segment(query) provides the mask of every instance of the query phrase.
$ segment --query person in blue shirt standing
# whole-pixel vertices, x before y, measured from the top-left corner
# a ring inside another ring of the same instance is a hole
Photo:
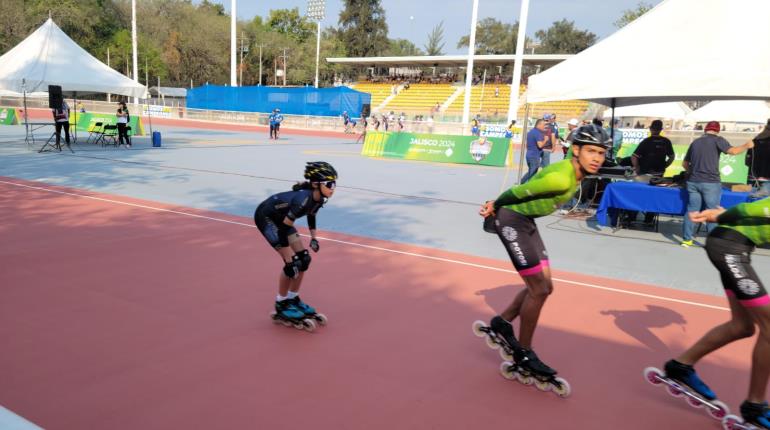
[[[528,170],[521,180],[521,184],[526,183],[529,179],[535,175],[541,166],[541,161],[543,149],[542,149],[546,144],[546,137],[545,132],[546,124],[543,119],[538,119],[535,124],[535,127],[528,132],[526,142],[527,146],[526,155],[526,159]]]
[[[270,131],[270,138],[273,139],[273,138],[277,140],[279,136],[279,131],[281,122],[283,121],[283,117],[280,112],[280,108],[275,108],[273,112],[269,117]]]

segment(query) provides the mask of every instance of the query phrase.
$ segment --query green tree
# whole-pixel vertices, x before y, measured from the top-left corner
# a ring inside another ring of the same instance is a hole
[[[300,15],[298,7],[291,9],[277,9],[271,10],[268,18],[267,25],[272,29],[280,33],[288,35],[300,43],[304,42],[315,35],[315,25],[306,17]]]
[[[424,55],[424,52],[418,48],[415,44],[410,41],[406,39],[391,39],[389,42],[389,47],[385,54],[389,56],[411,56]]]
[[[475,54],[511,54],[515,52],[518,29],[518,22],[511,24],[503,23],[494,18],[486,18],[478,22],[476,31],[475,50]],[[469,34],[461,37],[457,44],[457,48],[467,48],[469,44]]]
[[[378,56],[388,49],[389,45],[387,24],[385,18],[385,12],[381,5],[380,0],[344,0],[342,9],[339,16],[339,35],[346,48],[347,55],[353,57]]]
[[[621,28],[633,21],[647,12],[652,9],[653,6],[647,3],[643,2],[639,2],[635,9],[624,10],[621,17],[616,21],[614,23],[614,27]]]
[[[589,47],[595,43],[597,39],[596,35],[588,31],[579,30],[575,28],[574,22],[563,19],[560,21],[554,22],[551,27],[546,30],[540,30],[535,33],[540,42],[539,54],[575,54]]]
[[[199,9],[206,11],[206,12],[213,13],[219,16],[225,16],[224,4],[214,3],[209,0],[203,0],[201,4],[199,5]]]
[[[437,25],[436,25],[428,35],[428,43],[424,47],[427,55],[434,56],[443,55],[442,50],[444,46],[444,41],[443,43],[444,35],[443,20]]]

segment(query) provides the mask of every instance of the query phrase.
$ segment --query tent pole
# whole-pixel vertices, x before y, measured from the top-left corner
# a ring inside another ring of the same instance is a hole
[[[74,143],[78,143],[77,135],[78,117],[78,112],[77,93],[75,90],[74,95],[75,125],[73,131],[73,139]]]
[[[22,79],[23,99],[24,120],[25,126],[25,140],[28,144],[29,138],[29,128],[27,110],[26,86],[26,79]]]
[[[518,165],[517,183],[521,183],[523,164],[525,157],[526,144],[527,138],[528,126],[528,122],[530,111],[530,106],[531,106],[528,102],[525,106],[525,112],[523,121],[522,126],[522,132],[520,146],[520,151]]]
[[[615,130],[615,115],[616,99],[612,97],[611,104],[611,110],[612,108],[611,117],[611,131],[610,135],[612,143],[612,145],[610,153],[610,158],[614,158],[614,153],[615,149],[614,146],[615,138],[614,140]]]

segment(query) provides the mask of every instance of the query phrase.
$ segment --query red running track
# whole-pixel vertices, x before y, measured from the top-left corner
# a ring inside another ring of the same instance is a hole
[[[331,323],[312,334],[274,324],[269,319],[280,261],[246,218],[0,177],[0,345],[0,404],[47,429],[150,429],[277,428],[361,429],[576,428],[582,429],[719,428],[718,422],[642,380],[642,368],[662,362],[728,316],[723,299],[619,281],[558,272],[554,293],[546,304],[535,340],[539,355],[572,383],[573,395],[566,400],[504,379],[498,374],[499,356],[471,333],[471,321],[488,318],[503,307],[523,284],[504,262],[326,232],[306,278],[302,297],[328,315]],[[744,340],[720,351],[700,364],[700,373],[733,408],[744,398],[752,341]]]

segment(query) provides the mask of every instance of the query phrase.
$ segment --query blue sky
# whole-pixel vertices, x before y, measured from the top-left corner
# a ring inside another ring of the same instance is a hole
[[[449,54],[458,54],[468,52],[456,48],[456,44],[460,37],[469,33],[472,0],[382,0],[381,3],[385,9],[390,38],[403,38],[411,41],[421,48],[427,43],[427,35],[440,21],[444,20],[444,53]],[[527,34],[532,38],[537,30],[548,28],[553,22],[566,18],[574,22],[578,28],[590,31],[603,38],[617,30],[612,24],[621,16],[623,10],[635,8],[640,0],[530,0]],[[249,20],[258,15],[266,17],[271,9],[298,7],[303,15],[306,10],[307,0],[275,0],[270,2],[258,0],[237,0],[237,17],[242,20]],[[479,18],[494,17],[503,22],[512,23],[518,21],[521,4],[520,0],[479,0]],[[321,26],[338,26],[338,16],[343,4],[342,0],[326,0],[326,17]],[[223,4],[229,13],[231,0],[213,0]],[[662,0],[644,0],[648,4],[657,5]]]

